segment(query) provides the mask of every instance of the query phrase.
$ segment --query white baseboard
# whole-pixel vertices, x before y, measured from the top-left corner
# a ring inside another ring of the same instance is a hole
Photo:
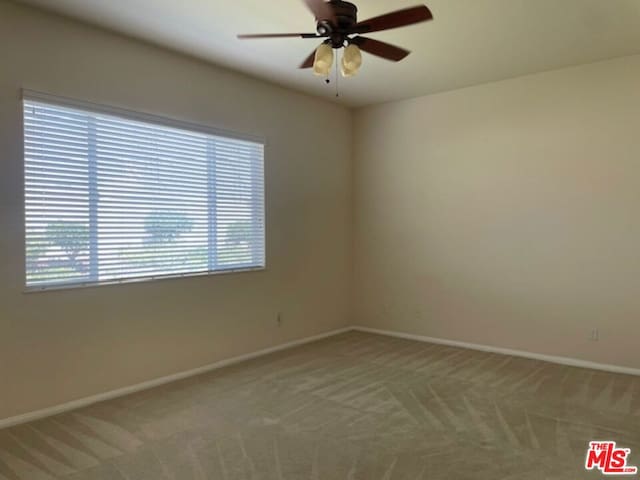
[[[564,365],[616,373],[640,376],[640,369],[599,363],[566,357],[548,355],[491,346],[392,331],[359,326],[351,326],[296,340],[250,353],[226,359],[194,369],[155,379],[119,389],[76,400],[59,405],[0,420],[0,429],[6,428],[48,417],[123,396],[184,379],[266,355],[309,343],[351,331],[356,331],[443,345],[539,360]]]
[[[541,354],[525,351],[508,349],[494,346],[470,343],[458,341],[392,331],[359,326],[354,326],[352,330],[424,342],[469,349],[493,353],[520,357],[564,365],[616,373],[640,376],[640,369],[615,365],[604,364],[578,359],[566,357]]]
[[[296,340],[250,353],[222,360],[214,363],[190,370],[155,379],[119,389],[72,401],[51,407],[4,419],[0,419],[0,429],[6,428],[59,414],[108,400],[120,397],[212,371],[218,369],[262,356],[320,340],[346,332],[351,331],[352,327],[347,327]]]

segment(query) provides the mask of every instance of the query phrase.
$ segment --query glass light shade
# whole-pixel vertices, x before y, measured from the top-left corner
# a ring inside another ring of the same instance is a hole
[[[351,77],[355,76],[358,72],[357,68],[353,70],[346,68],[344,64],[342,64],[341,67],[341,72],[343,77]]]
[[[317,48],[313,67],[314,74],[321,76],[329,76],[329,74],[333,61],[334,54],[331,46],[327,44],[322,44]]]
[[[344,77],[349,77],[353,76],[357,74],[362,64],[362,57],[361,52],[358,46],[354,44],[350,44],[345,48],[343,53],[341,70]]]

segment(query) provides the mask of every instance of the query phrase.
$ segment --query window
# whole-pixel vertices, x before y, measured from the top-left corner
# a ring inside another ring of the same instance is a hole
[[[24,110],[26,261],[26,284],[29,289],[100,283],[262,268],[265,264],[264,217],[263,142],[245,137],[233,136],[167,120],[25,93]]]

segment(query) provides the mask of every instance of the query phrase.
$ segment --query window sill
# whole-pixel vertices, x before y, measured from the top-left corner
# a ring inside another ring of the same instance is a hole
[[[102,287],[104,286],[125,285],[188,278],[212,276],[236,274],[241,273],[260,272],[267,271],[266,267],[263,266],[259,267],[252,267],[224,270],[210,271],[180,274],[173,274],[158,276],[150,276],[119,280],[113,280],[94,282],[64,284],[45,286],[38,286],[26,287],[22,292],[26,294],[51,292],[52,291],[82,289]]]

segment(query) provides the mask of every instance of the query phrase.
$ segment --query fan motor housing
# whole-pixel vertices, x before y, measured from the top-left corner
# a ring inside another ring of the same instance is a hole
[[[337,18],[337,26],[339,30],[350,28],[357,23],[357,7],[352,3],[340,0],[332,0],[330,3],[332,6]]]
[[[331,0],[329,3],[331,4],[336,16],[336,25],[334,25],[326,19],[318,19],[317,30],[320,35],[326,35],[330,38],[326,41],[334,48],[343,48],[346,38],[346,31],[357,24],[357,7],[352,3],[340,0]]]

